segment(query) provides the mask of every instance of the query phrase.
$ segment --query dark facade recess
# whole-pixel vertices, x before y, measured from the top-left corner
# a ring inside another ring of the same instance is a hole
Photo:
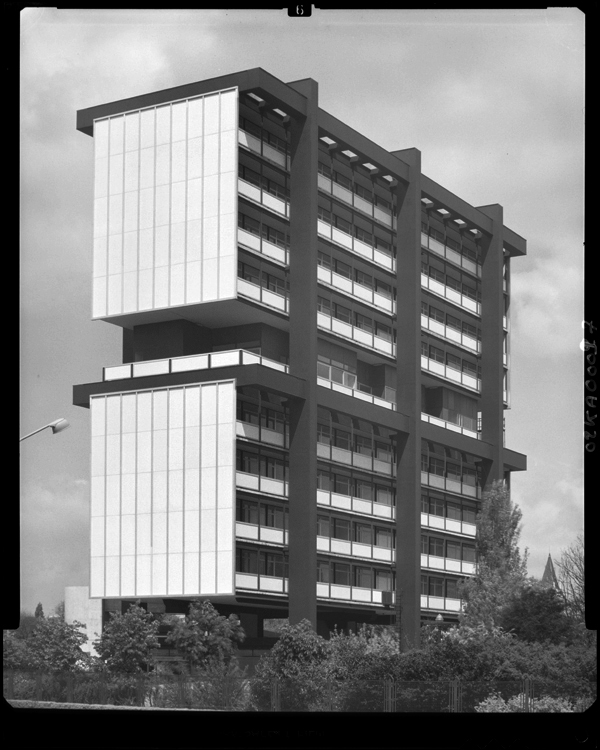
[[[262,643],[265,618],[289,617],[292,624],[306,619],[324,636],[335,626],[351,630],[363,623],[396,624],[403,648],[418,645],[421,622],[441,616],[456,621],[460,611],[457,583],[475,572],[476,518],[485,486],[526,468],[526,457],[504,447],[503,412],[510,407],[510,261],[526,253],[526,241],[504,225],[502,205],[471,206],[421,173],[421,153],[415,147],[389,152],[319,108],[318,83],[308,79],[285,83],[259,68],[78,111],[77,128],[94,139],[95,159],[93,317],[123,328],[123,361],[106,367],[98,382],[74,386],[73,402],[91,410],[92,464],[90,597],[103,600],[105,611],[138,598],[154,611],[184,612],[191,597],[208,597],[222,613],[238,612],[253,644]]]

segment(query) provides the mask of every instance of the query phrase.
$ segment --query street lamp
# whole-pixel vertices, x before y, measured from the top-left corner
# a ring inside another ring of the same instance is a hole
[[[60,418],[20,438],[20,442],[45,429],[50,428],[52,429],[53,434],[61,431],[65,429],[70,426],[68,421],[64,418]]]

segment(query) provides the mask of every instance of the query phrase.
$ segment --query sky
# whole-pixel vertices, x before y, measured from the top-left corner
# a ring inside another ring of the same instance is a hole
[[[583,329],[583,59],[584,17],[577,9],[441,11],[427,10],[314,11],[311,18],[288,18],[286,10],[66,10],[27,8],[21,12],[20,61],[20,437],[62,416],[70,422],[70,428],[54,435],[47,429],[20,444],[21,608],[32,612],[40,601],[48,614],[64,597],[64,586],[89,584],[89,410],[72,405],[72,385],[101,380],[102,367],[121,363],[121,328],[91,318],[93,139],[76,130],[76,110],[259,66],[285,82],[310,77],[319,82],[319,106],[389,151],[416,146],[422,153],[422,172],[474,206],[502,203],[505,224],[527,240],[527,256],[512,261],[511,338],[511,409],[506,412],[506,446],[528,456],[528,471],[512,473],[512,498],[523,513],[521,547],[529,549],[529,575],[541,577],[549,551],[555,560],[583,529]]]

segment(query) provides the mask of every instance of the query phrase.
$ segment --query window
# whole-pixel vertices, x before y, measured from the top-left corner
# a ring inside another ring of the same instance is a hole
[[[429,316],[433,319],[443,324],[444,322],[444,312],[438,309],[433,306],[429,306]]]
[[[375,458],[379,460],[383,461],[387,463],[392,463],[393,456],[392,453],[392,448],[390,445],[377,441],[375,443]]]
[[[330,583],[330,566],[328,561],[318,560],[317,563],[317,581],[321,583]]]
[[[242,164],[240,164],[238,168],[238,174],[240,178],[258,187],[262,186],[261,185],[261,177],[260,173]]]
[[[332,487],[332,480],[330,474],[326,471],[318,469],[317,472],[317,489],[325,491],[331,491]]]
[[[346,564],[338,563],[333,563],[333,584],[343,585],[350,586],[350,565]]]
[[[333,530],[332,537],[336,539],[350,541],[350,521],[345,519],[335,518],[331,520],[333,520]]]
[[[285,469],[284,462],[281,460],[271,456],[260,456],[260,470],[261,476],[269,478],[277,479],[281,481],[285,481]]]
[[[318,265],[327,269],[331,269],[331,256],[320,251],[318,253]]]
[[[236,520],[242,522],[252,524],[258,524],[258,503],[246,500],[238,499],[236,503]]]
[[[388,284],[377,279],[375,281],[375,290],[377,293],[390,299],[392,299],[392,287]]]
[[[446,355],[446,362],[447,366],[460,371],[461,369],[461,362],[460,358],[452,354],[448,353]]]
[[[467,360],[462,360],[462,371],[471,375],[476,376],[477,374],[477,368],[476,364],[471,362]]]
[[[429,555],[440,557],[444,557],[444,543],[443,539],[433,537],[429,537]]]
[[[478,338],[478,329],[474,326],[465,322],[463,322],[462,326],[462,330],[464,334],[476,339]]]
[[[364,199],[373,202],[373,193],[368,189],[361,186],[362,185],[355,184],[354,187],[356,194]]]
[[[284,509],[280,507],[271,505],[261,505],[261,525],[267,527],[281,529],[285,529],[284,513]]]
[[[260,222],[242,213],[238,213],[238,226],[246,231],[255,235],[260,236]]]
[[[261,552],[261,569],[260,571],[261,575],[283,578],[288,577],[288,566],[282,554],[274,553],[269,553]]]
[[[236,470],[257,475],[259,466],[259,459],[258,454],[252,453],[246,451],[236,450]]]
[[[385,528],[375,528],[375,546],[383,547],[391,549],[392,547],[392,530]]]
[[[444,580],[441,578],[429,577],[429,595],[432,596],[443,597],[444,593]]]
[[[429,349],[429,356],[432,360],[444,363],[445,358],[444,351],[430,344]]]
[[[340,173],[336,171],[334,174],[334,181],[352,191],[352,183],[351,179]]]
[[[323,537],[330,538],[330,520],[328,516],[317,516],[317,535]]]
[[[284,430],[284,414],[276,411],[272,409],[268,409],[263,407],[261,411],[261,425],[265,428],[283,434]]]
[[[461,468],[459,465],[449,462],[448,462],[446,466],[446,474],[447,478],[454,481],[459,482],[461,481]]]
[[[285,233],[275,229],[267,225],[263,224],[262,227],[262,235],[265,240],[282,248],[287,248],[288,246]]]
[[[355,541],[360,543],[367,544],[372,544],[372,529],[370,525],[355,523]]]
[[[376,485],[376,496],[375,498],[376,502],[389,506],[393,506],[393,493],[392,488],[380,485]]]
[[[373,235],[369,232],[359,227],[354,226],[355,234],[357,239],[365,243],[365,244],[372,245],[373,241]]]
[[[336,215],[334,215],[335,227],[347,234],[351,235],[351,224],[347,221]]]
[[[254,284],[260,286],[260,270],[257,268],[245,263],[238,261],[238,277],[244,280]]]
[[[474,563],[476,562],[476,548],[473,546],[463,545],[462,552],[462,557],[463,561]]]
[[[466,523],[475,524],[476,520],[476,512],[474,508],[468,507],[463,507],[462,512],[462,521]],[[466,483],[471,484],[471,482],[466,482],[466,472],[472,470],[463,469],[463,479]],[[473,487],[474,485],[474,476],[473,477]],[[473,476],[475,472],[472,472]]]
[[[352,277],[352,269],[349,265],[338,260],[334,260],[334,269],[337,274],[349,279],[353,278]]]
[[[359,479],[355,480],[355,497],[371,501],[373,498],[373,487],[370,482]]]
[[[331,302],[327,299],[320,296],[318,298],[318,311],[328,316],[331,316]]]
[[[324,425],[318,422],[317,429],[317,442],[322,444],[329,445],[331,444],[331,429],[328,425]]]
[[[330,224],[332,223],[331,216],[331,212],[319,206],[318,209],[318,219],[327,223]]]
[[[246,423],[257,424],[259,423],[259,409],[258,404],[246,401],[238,400],[237,405],[237,419]]]
[[[446,545],[446,557],[456,560],[461,560],[461,545],[458,543],[448,541]]]
[[[392,591],[392,576],[391,572],[375,569],[375,589],[382,591]]]
[[[258,556],[256,551],[246,549],[237,547],[236,552],[236,571],[241,573],[254,574],[258,574]]]
[[[444,476],[444,461],[430,456],[429,463],[429,473],[434,474],[440,476]]]
[[[455,580],[446,580],[446,597],[455,599],[459,599],[458,588],[458,582]]]
[[[334,432],[334,446],[349,451],[352,449],[351,441],[351,437],[350,433],[343,430],[335,429]]]
[[[346,475],[340,474],[336,474],[334,477],[334,485],[336,493],[341,494],[348,496],[352,496],[352,482],[351,477]]]
[[[332,172],[331,168],[327,165],[319,161],[318,164],[318,170],[319,174],[320,174],[330,179],[331,179]]]
[[[450,327],[456,330],[460,331],[461,329],[461,321],[457,318],[449,314],[446,317],[446,324]]]
[[[337,319],[350,324],[352,323],[352,312],[350,309],[338,304],[335,304],[334,310],[334,317]]]
[[[391,243],[384,240],[378,237],[375,237],[375,248],[379,251],[389,256],[393,255],[392,254]]]
[[[361,588],[372,588],[373,583],[372,580],[372,571],[370,567],[354,566],[354,585]]]
[[[392,331],[391,327],[377,321],[376,320],[376,324],[375,335],[378,337],[391,342],[392,340]]]
[[[371,289],[373,288],[373,277],[370,275],[358,270],[355,270],[355,279],[356,283]]]
[[[421,595],[427,595],[428,593],[428,580],[427,576],[422,575],[421,578]]]
[[[364,455],[372,456],[373,450],[372,438],[360,435],[355,435],[355,444],[354,448],[355,452],[360,453]]]

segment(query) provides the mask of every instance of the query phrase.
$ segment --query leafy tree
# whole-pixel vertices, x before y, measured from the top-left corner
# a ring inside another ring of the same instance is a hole
[[[151,613],[147,613],[138,603],[129,606],[125,614],[118,613],[111,613],[111,617],[99,638],[93,644],[99,656],[111,672],[140,672],[145,669],[152,650],[159,647],[159,641],[157,635],[159,623]]]
[[[564,603],[556,590],[551,588],[544,588],[538,585],[530,585],[522,589],[519,593],[503,610],[500,617],[500,624],[505,630],[513,632],[520,639],[532,642],[542,642],[549,641],[555,643],[566,641],[570,638],[572,630],[571,623],[564,613]]]
[[[22,638],[17,637],[16,631],[5,631],[3,633],[3,665],[4,669],[32,669],[30,649],[26,640]]]
[[[41,602],[39,602],[36,607],[34,615],[37,618],[44,618],[44,614],[43,609]]]
[[[572,620],[576,622],[584,622],[585,618],[584,561],[584,540],[581,533],[572,545],[562,552],[560,561],[556,564],[558,568],[558,581],[565,604],[565,613]]]
[[[36,669],[53,672],[75,671],[82,667],[88,656],[81,650],[81,646],[88,641],[87,635],[81,633],[80,628],[86,627],[80,622],[67,623],[56,618],[40,618],[38,625],[27,640],[27,646],[29,650],[31,666]]]
[[[502,610],[520,591],[526,581],[527,550],[522,558],[518,545],[521,528],[520,524],[522,516],[520,509],[511,502],[509,492],[503,482],[498,481],[493,483],[490,489],[483,493],[482,506],[477,519],[477,574],[460,584],[460,594],[465,606],[460,620],[466,625],[473,626],[483,622],[488,628],[498,624]]]
[[[221,615],[208,600],[195,599],[190,603],[188,615],[174,623],[171,632],[167,635],[166,643],[176,648],[185,655],[192,667],[199,668],[206,667],[211,660],[217,658],[229,662],[233,656],[235,644],[245,639],[245,633],[237,616],[233,614],[227,617]]]
[[[24,640],[29,638],[41,620],[29,612],[23,611],[20,614],[19,627],[14,632],[14,636],[18,639]]]
[[[62,600],[55,606],[54,610],[54,614],[60,619],[64,620],[65,618],[65,604],[64,600]]]

